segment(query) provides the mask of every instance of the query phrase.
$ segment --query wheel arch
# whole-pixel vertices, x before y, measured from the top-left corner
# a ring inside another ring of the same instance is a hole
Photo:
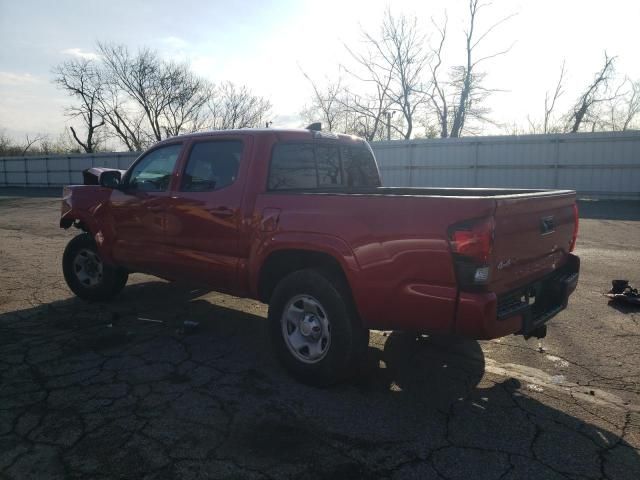
[[[65,212],[60,219],[59,226],[64,229],[68,229],[73,226],[87,233],[94,234],[96,233],[95,219],[90,215],[78,210],[70,210]]]
[[[104,229],[102,221],[93,214],[84,210],[69,210],[60,218],[60,227],[66,230],[73,226],[85,233],[90,234],[96,242],[98,250],[103,260],[107,263],[115,265],[112,255],[112,245],[114,236],[111,228]]]
[[[330,275],[338,278],[343,282],[349,296],[353,300],[353,288],[345,267],[335,254],[323,250],[308,248],[280,248],[272,251],[267,255],[262,263],[257,280],[257,295],[261,301],[268,303],[278,283],[289,274],[303,269],[312,268],[325,271]]]
[[[82,220],[76,214],[71,216],[66,216],[60,219],[60,228],[68,229],[73,226],[87,233],[92,233],[86,222]]]

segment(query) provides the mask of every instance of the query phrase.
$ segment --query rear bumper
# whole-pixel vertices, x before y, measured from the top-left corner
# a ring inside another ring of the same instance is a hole
[[[561,311],[567,307],[569,297],[576,287],[578,282],[580,263],[579,257],[570,254],[565,265],[547,276],[500,296],[493,293],[460,293],[455,326],[456,334],[477,339],[491,339],[513,334],[528,336],[543,325]]]

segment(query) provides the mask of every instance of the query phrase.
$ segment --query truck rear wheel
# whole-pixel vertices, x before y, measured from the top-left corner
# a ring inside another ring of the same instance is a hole
[[[98,252],[96,244],[92,236],[88,233],[84,233],[75,237],[68,243],[63,255],[63,270],[65,281],[74,294],[85,300],[96,301],[103,301],[111,299],[123,289],[128,279],[128,273],[123,269],[106,264],[102,260]]]
[[[269,317],[272,340],[277,354],[284,367],[298,380],[309,385],[323,386],[338,382],[356,370],[367,350],[369,335],[369,331],[361,326],[351,302],[350,296],[343,281],[327,272],[311,269],[306,269],[292,273],[279,282],[272,296],[269,308]]]

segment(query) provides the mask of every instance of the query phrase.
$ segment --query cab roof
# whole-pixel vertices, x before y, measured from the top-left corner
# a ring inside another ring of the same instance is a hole
[[[304,129],[266,128],[244,128],[242,129],[220,130],[215,130],[190,133],[172,137],[163,140],[158,143],[169,143],[178,139],[183,139],[220,136],[237,135],[266,136],[275,136],[281,141],[327,140],[335,140],[348,143],[365,143],[364,139],[356,136]]]

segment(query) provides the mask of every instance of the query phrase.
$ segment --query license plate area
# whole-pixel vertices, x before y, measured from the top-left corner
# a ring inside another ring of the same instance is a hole
[[[568,296],[577,286],[579,267],[579,261],[577,257],[571,256],[569,262],[564,266],[546,277],[498,297],[498,320],[503,320],[521,314],[523,318],[523,325],[521,333],[525,335],[544,323],[567,306]]]

